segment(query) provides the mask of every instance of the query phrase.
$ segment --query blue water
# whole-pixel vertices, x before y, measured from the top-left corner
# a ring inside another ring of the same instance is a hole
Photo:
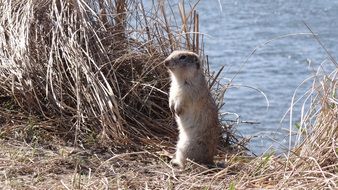
[[[338,50],[338,1],[294,0],[277,0],[273,1],[261,0],[249,1],[241,0],[211,1],[202,0],[197,7],[200,17],[200,31],[206,34],[204,40],[206,53],[209,57],[209,61],[213,70],[218,70],[220,66],[226,65],[222,76],[225,81],[239,73],[232,83],[236,85],[245,85],[260,89],[265,93],[270,103],[268,110],[264,96],[252,89],[244,87],[229,89],[225,96],[225,105],[222,111],[238,113],[242,121],[254,121],[260,123],[255,125],[241,124],[237,127],[237,133],[252,139],[248,148],[257,154],[264,153],[268,148],[281,152],[288,144],[289,115],[281,122],[283,116],[290,106],[293,94],[301,82],[314,74],[314,71],[328,56],[311,35],[302,34],[310,32],[303,22],[308,24],[319,37],[333,56],[337,58]],[[303,102],[299,102],[294,108],[292,125],[300,120],[300,109]],[[310,81],[300,87],[295,97],[300,97],[310,85]],[[241,65],[257,46],[261,46],[257,50],[248,60],[241,70]],[[266,45],[261,45],[269,40],[289,34],[294,34],[291,36],[274,40]]]

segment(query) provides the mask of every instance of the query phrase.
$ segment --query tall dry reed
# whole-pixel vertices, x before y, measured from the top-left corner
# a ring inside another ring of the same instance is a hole
[[[27,0],[23,1],[13,1],[1,0],[0,14],[0,90],[4,95],[12,97],[27,117],[33,117],[38,120],[51,121],[46,127],[48,131],[72,138],[76,142],[105,142],[109,145],[123,145],[156,144],[160,142],[172,142],[176,136],[176,129],[173,125],[167,101],[167,94],[169,81],[167,72],[162,63],[165,57],[174,49],[189,49],[201,54],[198,14],[193,10],[186,11],[183,3],[178,4],[181,18],[179,27],[174,25],[173,10],[166,8],[163,1],[159,1],[146,10],[142,1],[130,0],[119,0],[109,1],[105,0],[63,1],[58,0],[40,1]],[[211,78],[210,82],[215,81],[210,73],[205,73]]]

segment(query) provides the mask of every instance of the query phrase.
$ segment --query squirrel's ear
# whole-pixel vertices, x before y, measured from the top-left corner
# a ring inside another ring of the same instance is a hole
[[[194,57],[193,59],[195,64],[196,63],[197,70],[198,69],[200,69],[200,63],[201,65],[199,58],[198,57]]]
[[[199,58],[195,56],[193,56],[193,60],[194,62],[198,62]]]

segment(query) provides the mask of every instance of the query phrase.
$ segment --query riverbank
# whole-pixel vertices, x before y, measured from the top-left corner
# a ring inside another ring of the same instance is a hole
[[[219,109],[223,106],[224,94],[230,84],[220,84],[218,77],[223,68],[216,72],[210,72],[207,57],[203,54],[202,37],[199,33],[199,14],[194,10],[188,10],[180,4],[180,20],[175,20],[174,13],[160,3],[153,5],[150,10],[145,10],[140,2],[119,0],[110,3],[99,0],[87,2],[60,1],[32,2],[1,2],[0,12],[5,13],[0,16],[0,147],[0,185],[6,189],[99,189],[108,188],[135,189],[143,188],[178,189],[198,189],[202,188],[221,189],[237,189],[260,188],[270,189],[291,188],[337,188],[337,128],[338,124],[337,113],[337,69],[329,74],[316,76],[313,87],[307,97],[311,98],[311,105],[303,118],[307,118],[296,126],[299,138],[296,146],[283,155],[276,155],[272,152],[261,156],[253,157],[246,156],[245,149],[246,140],[238,136],[233,129],[237,126],[220,121],[224,138],[218,148],[217,162],[225,167],[210,169],[192,163],[183,171],[175,170],[169,163],[174,151],[177,135],[176,127],[167,104],[167,93],[169,85],[168,73],[162,63],[165,57],[174,49],[187,49],[199,53],[202,57],[206,75]],[[332,58],[332,64],[336,64]]]

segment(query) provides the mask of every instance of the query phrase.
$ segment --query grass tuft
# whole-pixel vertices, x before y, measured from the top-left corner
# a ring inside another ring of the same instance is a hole
[[[76,144],[90,145],[94,143],[110,146],[124,146],[137,147],[141,145],[155,145],[163,143],[174,144],[177,133],[167,104],[167,94],[169,83],[168,72],[161,62],[172,50],[184,48],[199,52],[198,15],[194,10],[185,11],[184,4],[180,3],[180,11],[183,27],[172,26],[172,15],[168,15],[164,4],[160,2],[153,4],[150,10],[145,10],[143,2],[119,0],[111,1],[100,0],[88,1],[62,1],[58,0],[44,1],[28,1],[1,1],[0,30],[0,55],[1,59],[0,70],[0,89],[3,97],[11,99],[14,105],[20,108],[20,112],[26,118],[35,118],[41,121],[49,122],[47,126],[39,125],[39,128],[60,136],[67,141],[72,141]]]

